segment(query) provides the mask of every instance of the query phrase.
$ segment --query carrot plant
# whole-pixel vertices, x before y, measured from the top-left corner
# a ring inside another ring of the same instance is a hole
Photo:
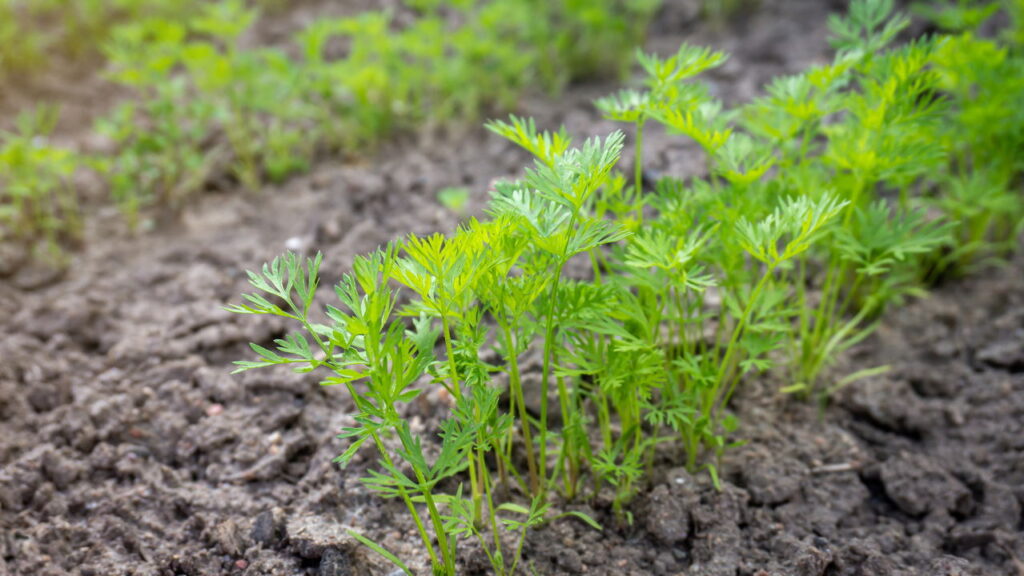
[[[187,34],[187,27],[176,23],[154,19],[119,28],[106,48],[113,80],[135,89],[141,98],[120,103],[108,116],[97,121],[96,130],[111,140],[115,147],[115,153],[97,158],[96,163],[107,180],[110,193],[124,215],[130,229],[138,229],[141,211],[153,205],[160,207],[160,220],[176,220],[194,195],[201,189],[219,155],[204,148],[209,138],[215,110],[209,99],[191,97],[191,87],[184,78],[168,76],[179,65]]]
[[[355,261],[352,274],[346,275],[335,289],[343,307],[326,310],[330,325],[316,323],[309,317],[319,281],[320,257],[308,260],[304,269],[300,258],[293,255],[278,259],[263,268],[262,274],[250,274],[250,281],[261,293],[245,295],[247,303],[228,308],[233,312],[281,316],[298,322],[304,330],[277,341],[275,351],[253,344],[260,360],[240,363],[240,370],[277,365],[292,365],[301,372],[326,367],[335,374],[323,384],[345,386],[356,404],[355,426],[344,430],[341,437],[353,439],[349,448],[336,460],[345,464],[365,442],[372,442],[379,452],[381,470],[366,479],[367,484],[387,497],[400,498],[413,518],[435,574],[455,574],[455,541],[448,536],[432,490],[436,483],[464,468],[473,443],[473,432],[454,427],[447,428],[440,454],[433,465],[427,463],[421,441],[413,437],[408,423],[399,412],[399,407],[414,399],[422,391],[411,387],[424,374],[432,359],[436,332],[410,332],[403,323],[390,319],[396,302],[387,280],[396,261],[393,247]],[[394,558],[380,546],[355,533],[357,538],[390,558]],[[415,498],[420,498],[428,510],[425,520],[417,509]],[[393,434],[399,441],[398,447],[389,447],[384,440]],[[285,304],[285,309],[267,299],[276,298]],[[405,565],[397,562],[407,573],[411,573]]]
[[[547,479],[548,423],[548,393],[553,383],[556,387],[562,424],[561,448],[556,469],[568,498],[575,494],[580,477],[582,460],[588,450],[587,437],[575,392],[562,374],[557,373],[561,344],[564,334],[561,329],[575,320],[574,316],[587,313],[590,302],[579,297],[576,284],[562,281],[563,272],[569,261],[578,255],[590,254],[601,246],[622,240],[629,234],[623,227],[594,216],[589,207],[595,195],[608,181],[621,153],[623,138],[622,133],[614,133],[604,140],[588,140],[581,149],[560,149],[568,143],[557,136],[530,131],[531,123],[492,124],[493,129],[542,152],[533,169],[528,170],[524,182],[501,186],[491,208],[493,215],[504,215],[521,223],[533,238],[534,250],[525,254],[530,260],[530,271],[548,278],[548,285],[537,299],[539,306],[535,316],[543,341],[540,410],[538,421],[538,456],[539,483],[542,487]]]
[[[195,193],[201,189],[218,156],[203,147],[208,134],[207,122],[212,121],[213,109],[206,100],[181,100],[186,87],[180,80],[154,85],[152,97],[141,101],[124,103],[97,124],[97,130],[109,138],[118,148],[116,155],[100,157],[95,161],[101,172],[107,177],[110,193],[123,214],[130,229],[137,230],[144,210],[151,205],[160,206],[160,221],[177,220]]]
[[[613,223],[594,217],[587,208],[593,194],[606,183],[622,149],[622,134],[589,141],[576,150],[564,137],[536,133],[532,123],[517,121],[512,124],[495,123],[493,127],[529,143],[544,155],[521,183],[502,183],[490,207],[492,221],[472,221],[450,236],[411,237],[356,263],[353,277],[347,276],[336,291],[355,320],[330,307],[326,314],[335,324],[325,328],[309,320],[319,259],[309,261],[304,273],[293,255],[275,262],[250,279],[255,287],[284,301],[289,308],[281,309],[261,295],[246,295],[247,304],[230,308],[236,312],[280,315],[299,321],[307,334],[278,341],[276,352],[254,345],[260,361],[239,363],[243,369],[298,362],[304,370],[326,365],[338,375],[325,383],[346,383],[366,378],[384,381],[388,371],[365,363],[399,346],[400,336],[418,341],[414,358],[380,360],[388,366],[405,363],[416,369],[400,385],[390,383],[388,403],[408,402],[422,390],[409,388],[421,376],[446,389],[455,402],[455,410],[442,428],[442,448],[452,441],[451,462],[427,464],[420,450],[422,439],[409,437],[408,424],[399,422],[398,413],[368,412],[387,424],[403,445],[397,456],[383,459],[384,473],[374,473],[366,480],[371,487],[404,500],[415,516],[414,504],[424,503],[436,535],[477,536],[499,575],[515,572],[526,530],[545,521],[549,485],[560,480],[570,496],[576,488],[587,439],[576,393],[557,370],[562,323],[587,310],[577,299],[578,285],[561,277],[570,259],[623,239],[628,233]],[[518,357],[534,342],[544,350],[540,414],[536,421],[527,415]],[[425,530],[421,530],[436,572],[450,574],[455,542],[440,542],[435,551]],[[436,495],[431,492],[439,480],[466,470],[470,494]],[[495,500],[495,485],[517,483],[529,497],[530,507]],[[505,372],[512,390],[510,410],[498,411],[500,389],[492,383],[495,371]],[[512,454],[515,430],[524,439],[529,477],[521,477]],[[563,427],[558,435],[549,426],[548,391],[556,387]],[[410,289],[413,300],[397,311],[389,279]],[[502,550],[501,529],[517,531],[521,544],[513,556]],[[483,350],[494,343],[505,365],[492,367],[481,360]],[[416,482],[402,480],[394,463],[400,459],[413,467]],[[379,350],[370,345],[369,336],[386,330],[395,341],[385,341]],[[348,431],[343,436],[356,439],[349,455],[373,433]],[[356,387],[348,387],[362,413],[370,411]],[[557,464],[549,464],[549,448],[558,448]],[[345,350],[354,350],[362,364],[346,359]],[[436,340],[444,351],[442,359],[432,357]],[[410,317],[416,336],[410,335],[402,317]],[[497,462],[497,478],[490,472],[489,460]],[[514,515],[512,519],[499,517],[498,512]],[[594,521],[571,512],[590,524]]]
[[[240,0],[213,3],[189,24],[195,39],[185,46],[181,56],[183,64],[199,96],[214,103],[217,118],[233,156],[232,171],[244,188],[250,191],[257,191],[264,180],[279,181],[290,174],[308,168],[312,143],[304,132],[307,110],[296,89],[301,73],[282,52],[271,48],[243,50],[239,46],[240,38],[254,23],[258,15],[256,10],[247,8]]]
[[[80,238],[81,226],[77,194],[72,187],[70,180],[74,172],[82,163],[82,159],[70,151],[53,144],[47,139],[57,121],[59,113],[58,108],[42,106],[18,116],[16,131],[0,132],[0,240],[18,243],[27,247],[30,254],[38,254],[53,262],[62,263],[63,249]]]
[[[957,223],[954,233],[956,241],[948,252],[936,263],[933,274],[949,271],[965,271],[987,262],[997,261],[1016,248],[1017,240],[1024,229],[1024,204],[1018,192],[1023,165],[1017,152],[1024,143],[1024,116],[1018,104],[1024,96],[1024,57],[1021,52],[1024,9],[1010,2],[1011,15],[1016,21],[997,38],[982,38],[975,30],[999,9],[999,2],[976,5],[951,4],[928,7],[927,14],[941,27],[953,33],[931,55],[939,89],[949,101],[949,121],[942,124],[939,135],[950,153],[950,161],[936,178],[937,189],[925,197],[925,202]]]
[[[706,448],[720,456],[737,422],[724,409],[743,374],[770,367],[769,353],[778,346],[795,304],[794,295],[783,282],[782,273],[823,234],[846,204],[827,192],[812,198],[792,197],[771,208],[760,179],[775,162],[770,150],[744,135],[733,134],[727,115],[702,84],[691,81],[698,73],[723,63],[725,55],[685,44],[676,54],[666,59],[639,54],[649,88],[646,92],[624,92],[596,103],[609,117],[634,124],[637,149],[641,148],[644,125],[648,119],[693,139],[706,153],[712,180],[694,183],[698,193],[686,192],[682,182],[667,180],[656,183],[654,194],[642,194],[642,153],[636,154],[633,192],[610,186],[598,206],[640,221],[645,204],[655,215],[622,250],[612,253],[611,266],[621,271],[613,281],[620,284],[619,323],[608,324],[613,315],[602,317],[603,331],[626,340],[610,339],[611,350],[642,351],[644,356],[622,366],[620,375],[606,371],[616,366],[609,352],[589,359],[590,371],[611,384],[594,389],[605,393],[643,365],[656,367],[649,383],[625,410],[612,401],[624,430],[631,430],[630,451],[611,439],[609,416],[601,418],[604,467],[625,478],[638,476],[640,465],[650,459],[651,442],[645,442],[644,422],[653,427],[655,438],[665,429],[679,435],[686,452],[688,466],[695,471]],[[717,483],[717,469],[714,460],[703,463]],[[623,466],[608,466],[616,453]],[[628,499],[629,486],[621,490],[619,500]],[[708,293],[721,304],[708,306]],[[625,484],[612,476],[610,480],[620,488]]]
[[[335,290],[342,306],[326,308],[327,325],[315,322],[310,316],[319,280],[320,256],[305,262],[291,254],[264,266],[261,274],[250,273],[250,282],[261,292],[245,295],[246,303],[229,307],[232,312],[281,316],[297,322],[303,329],[275,342],[275,350],[252,344],[260,359],[239,363],[239,371],[277,365],[290,365],[303,372],[325,367],[333,373],[323,385],[344,385],[356,404],[355,424],[340,435],[351,443],[337,461],[345,465],[362,445],[372,441],[380,456],[380,470],[370,472],[363,482],[384,497],[400,499],[412,517],[436,575],[454,575],[458,538],[478,537],[497,574],[515,574],[527,530],[546,521],[547,506],[540,497],[532,498],[529,508],[511,502],[497,503],[485,457],[501,445],[509,433],[513,418],[499,411],[499,389],[489,385],[489,368],[479,360],[479,347],[484,343],[472,315],[456,315],[468,299],[463,282],[479,262],[488,232],[470,228],[448,243],[439,237],[407,240],[402,257],[396,243],[354,262],[352,274],[345,275]],[[415,385],[424,378],[445,387],[455,399],[455,410],[441,425],[440,448],[429,462],[422,438],[414,436],[401,408],[424,391]],[[388,283],[394,278],[423,291],[421,298],[402,313],[415,316],[410,327],[396,310],[398,296]],[[470,469],[473,498],[463,499],[461,485],[455,494],[438,494],[438,483]],[[378,544],[353,531],[353,536],[411,574],[409,567]],[[519,540],[515,550],[504,551],[500,531],[516,532]],[[439,337],[444,341],[445,358],[435,358],[434,349]],[[464,258],[463,248],[476,255],[477,262]],[[452,319],[457,319],[459,338],[453,338]],[[570,513],[593,525],[593,521],[577,513]]]
[[[239,363],[243,369],[296,362],[305,370],[327,365],[337,375],[325,383],[346,383],[361,412],[359,422],[388,425],[343,435],[356,441],[348,456],[362,443],[385,431],[397,435],[403,448],[380,462],[386,472],[372,474],[367,483],[388,495],[402,498],[415,516],[414,504],[425,503],[434,532],[479,536],[489,532],[493,542],[483,544],[498,573],[513,573],[519,558],[503,552],[499,531],[509,527],[524,537],[526,529],[543,521],[549,484],[560,481],[571,495],[578,483],[586,436],[576,391],[556,369],[562,337],[559,325],[588,309],[578,298],[579,285],[561,277],[568,260],[624,238],[627,231],[611,222],[593,217],[586,208],[593,194],[605,184],[622,148],[622,134],[586,142],[580,149],[569,148],[567,140],[546,148],[545,161],[539,161],[522,182],[502,184],[490,208],[494,220],[469,223],[451,236],[411,237],[356,263],[354,274],[345,278],[337,291],[347,310],[327,309],[332,326],[315,325],[309,318],[320,259],[310,260],[304,273],[296,257],[279,260],[250,277],[255,288],[281,299],[288,307],[281,308],[261,295],[246,295],[247,304],[230,308],[235,312],[280,315],[299,321],[306,332],[277,342],[277,352],[254,344],[259,361]],[[451,443],[451,458],[428,466],[420,450],[422,439],[412,438],[397,411],[383,408],[413,399],[421,390],[409,387],[422,376],[445,388],[455,401],[455,410],[442,429],[442,447]],[[517,357],[539,339],[544,359],[540,416],[535,420],[527,416]],[[455,542],[440,541],[435,551],[424,527],[421,531],[436,569],[450,574]],[[464,470],[469,474],[469,496],[432,494],[437,482]],[[529,496],[530,506],[495,502],[495,484],[517,482]],[[499,388],[493,384],[494,371],[505,372],[512,386],[512,405],[508,411],[498,411]],[[512,454],[514,429],[526,440],[528,479],[520,477]],[[558,435],[548,425],[548,390],[557,388],[558,408],[565,424]],[[389,279],[411,289],[413,300],[397,311]],[[483,348],[496,343],[506,364],[495,368],[480,361]],[[553,136],[534,132],[521,122],[522,136],[540,147]],[[387,383],[386,393],[376,390],[367,402],[366,394],[351,384],[366,378],[371,391]],[[394,463],[400,460],[413,467],[415,481],[403,479]],[[408,349],[407,358],[386,358],[385,351]],[[409,366],[399,385],[392,373],[396,366]],[[442,359],[432,357],[436,339],[445,350]],[[558,448],[557,464],[549,464],[549,447]],[[526,518],[500,520],[499,511]],[[490,472],[488,460],[497,461],[497,479]],[[412,318],[413,333],[400,317]],[[511,125],[496,124],[494,128],[515,130]]]
[[[642,43],[647,26],[661,4],[661,0],[636,0],[625,4],[612,0],[561,0],[557,2],[537,2],[538,8],[550,10],[548,20],[558,51],[555,55],[567,63],[564,69],[570,79],[592,78],[604,75],[608,69],[623,75],[628,71],[630,51]],[[544,43],[544,36],[538,36],[537,41]]]
[[[721,65],[727,59],[724,54],[707,49],[684,44],[675,55],[665,59],[639,52],[637,58],[646,73],[645,79],[646,89],[642,91],[628,89],[596,101],[597,106],[607,118],[632,124],[634,131],[634,173],[632,198],[636,201],[634,212],[638,225],[643,225],[643,137],[645,125],[649,120],[667,115],[691,114],[702,104],[708,104],[707,91],[703,84],[685,82],[707,70]]]
[[[786,391],[827,397],[839,387],[883,369],[872,367],[845,377],[828,387],[818,387],[820,373],[836,355],[871,334],[877,317],[887,304],[920,291],[921,285],[913,269],[913,259],[949,243],[949,225],[944,221],[927,220],[911,194],[948,161],[948,151],[936,136],[947,105],[936,93],[936,77],[928,61],[940,40],[922,39],[898,48],[885,50],[908,20],[900,15],[892,16],[892,1],[866,0],[852,4],[849,16],[830,21],[838,52],[834,64],[794,79],[772,99],[755,104],[750,114],[756,124],[759,114],[788,117],[796,132],[793,155],[785,160],[792,167],[779,175],[785,185],[800,189],[828,181],[851,206],[821,258],[827,265],[816,304],[808,296],[810,255],[798,263],[797,285],[802,303],[797,336],[791,343],[793,381]],[[885,198],[886,189],[894,192],[895,198]]]
[[[652,195],[662,208],[694,210],[705,216],[704,224],[729,225],[709,256],[724,279],[720,287],[723,311],[736,310],[732,323],[718,321],[714,341],[730,333],[728,326],[740,329],[712,348],[723,351],[715,381],[731,373],[738,352],[731,339],[742,342],[746,304],[754,306],[761,278],[775,314],[767,324],[778,330],[754,330],[755,349],[748,351],[752,365],[768,367],[767,353],[784,345],[792,351],[790,392],[827,395],[838,387],[817,388],[819,374],[838,353],[866,337],[885,304],[917,290],[919,284],[909,260],[949,244],[949,225],[926,220],[910,196],[948,157],[936,134],[946,108],[936,93],[936,77],[928,63],[938,41],[922,40],[888,52],[884,49],[908,22],[902,16],[891,17],[892,3],[872,0],[852,3],[849,16],[830,21],[838,50],[835,62],[795,76],[776,79],[767,87],[768,94],[736,112],[726,110],[694,82],[673,90],[684,98],[634,98],[653,108],[646,116],[696,142],[706,154],[709,179],[692,184],[702,192],[687,203]],[[804,202],[845,207],[840,218],[833,212],[813,235],[824,240],[775,261],[756,251],[757,233],[778,234],[789,219],[785,213]],[[685,46],[675,57],[663,60],[642,59],[649,85],[658,85],[660,72],[683,68],[700,71],[724,59],[707,51]],[[807,270],[825,263],[824,283],[816,287]],[[895,189],[899,197],[893,206],[877,199],[884,188]],[[768,276],[749,271],[752,257],[768,268]],[[625,97],[597,102],[607,114]],[[872,369],[843,379],[840,386],[878,371]],[[618,119],[636,121],[638,146],[643,123],[620,113]],[[778,203],[778,194],[789,196],[795,204]],[[687,235],[676,232],[666,237],[683,238]],[[748,220],[737,229],[738,216]]]

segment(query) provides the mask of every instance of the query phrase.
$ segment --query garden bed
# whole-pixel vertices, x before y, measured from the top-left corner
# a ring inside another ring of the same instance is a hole
[[[0,574],[321,574],[390,574],[394,569],[343,531],[355,527],[427,574],[426,558],[400,502],[382,501],[357,481],[376,458],[364,449],[345,470],[330,463],[346,446],[332,434],[351,423],[352,401],[339,389],[317,387],[318,376],[274,371],[229,375],[231,361],[248,356],[247,342],[266,342],[285,333],[285,323],[252,321],[221,310],[246,288],[245,272],[285,250],[324,253],[324,284],[334,283],[355,257],[401,235],[452,229],[460,218],[435,199],[439,189],[462,185],[471,191],[468,212],[480,211],[492,179],[516,175],[528,158],[511,145],[480,129],[430,133],[386,145],[379,155],[356,162],[321,162],[312,172],[255,196],[228,192],[207,195],[190,208],[181,227],[132,238],[111,218],[100,218],[65,275],[52,275],[30,267],[2,280],[0,374]],[[1006,267],[938,287],[931,296],[891,312],[876,334],[846,354],[839,367],[850,371],[889,363],[891,372],[853,384],[837,396],[820,419],[815,405],[785,401],[771,375],[751,380],[732,403],[749,444],[725,455],[720,492],[705,474],[688,475],[680,452],[659,449],[654,473],[630,506],[634,524],[620,526],[611,514],[610,496],[555,507],[586,512],[606,526],[599,532],[569,517],[530,533],[523,560],[539,574],[836,575],[1024,574],[1024,306],[1024,261],[1019,256]],[[718,30],[699,24],[690,2],[668,3],[653,25],[648,49],[670,53],[684,40],[733,53],[729,64],[709,77],[717,97],[746,102],[769,78],[827,60],[826,2],[763,1],[758,11]],[[608,133],[614,126],[595,111],[590,101],[615,89],[615,84],[573,86],[555,102],[539,98],[525,102],[521,111],[548,128],[563,123],[574,137]],[[645,148],[648,165],[663,174],[690,175],[701,170],[696,148],[654,133]],[[442,396],[429,392],[410,405],[410,421],[428,434],[446,409]],[[489,567],[481,552],[463,554],[465,574],[486,573]]]

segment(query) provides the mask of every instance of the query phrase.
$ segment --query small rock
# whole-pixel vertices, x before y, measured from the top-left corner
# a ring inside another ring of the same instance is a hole
[[[1022,507],[1012,489],[1008,486],[992,481],[982,481],[983,498],[980,508],[976,515],[976,522],[994,529],[1001,529],[1011,533],[1015,530],[1022,517]]]
[[[955,396],[963,386],[966,380],[966,375],[962,373],[962,365],[954,363],[944,365],[922,364],[913,364],[904,368],[903,374],[917,394],[926,398],[950,398]]]
[[[764,448],[747,460],[747,464],[743,467],[742,471],[745,487],[750,495],[751,502],[761,505],[777,505],[789,501],[800,489],[801,478],[807,474],[807,466],[793,458],[769,453]]]
[[[667,546],[673,546],[686,541],[690,534],[690,516],[685,501],[672,495],[666,485],[659,485],[651,493],[649,497],[649,506],[645,526],[648,532],[661,544]]]
[[[575,550],[571,549],[562,549],[559,554],[557,561],[559,566],[569,573],[576,574],[583,572],[583,563],[581,558]]]
[[[813,544],[808,544],[802,548],[795,560],[795,574],[799,576],[824,576],[829,567],[834,563],[834,557],[831,548],[826,540],[819,538],[815,538]]]
[[[901,380],[896,381],[885,378],[876,378],[862,382],[853,389],[846,400],[847,407],[855,414],[865,416],[882,428],[903,433],[918,433],[933,426],[933,411],[914,391],[909,382]]]
[[[341,220],[336,217],[334,218],[328,218],[319,222],[315,228],[314,238],[318,244],[323,244],[338,241],[342,236],[343,228]]]
[[[971,576],[970,566],[966,559],[946,555],[938,558],[932,561],[926,573],[935,576]]]
[[[1018,370],[1024,367],[1024,343],[1020,340],[1012,340],[1008,339],[990,344],[978,351],[977,355],[977,359],[991,366],[1011,370]]]
[[[241,555],[245,548],[241,531],[237,525],[233,520],[227,520],[216,527],[214,535],[214,539],[225,554],[236,556]]]
[[[295,236],[287,239],[285,243],[285,248],[289,251],[301,254],[305,252],[309,244],[308,240],[302,237]]]
[[[258,515],[254,521],[250,533],[250,537],[253,542],[267,548],[273,547],[280,539],[283,528],[272,510],[266,510]]]
[[[318,576],[349,576],[353,574],[348,556],[343,552],[337,548],[331,548],[325,549],[320,561]]]
[[[925,456],[902,453],[883,464],[880,474],[886,493],[900,509],[912,516],[920,516],[935,510],[955,511],[961,513],[967,512],[971,505],[971,494],[968,488],[937,463]]]
[[[28,391],[27,396],[28,401],[31,406],[36,412],[43,413],[53,410],[60,406],[70,403],[72,399],[72,395],[70,387],[70,382],[58,380],[56,381],[34,382]]]
[[[897,573],[897,569],[893,560],[889,557],[880,553],[873,553],[864,560],[861,566],[861,573],[866,575],[879,576],[889,576]]]
[[[71,460],[62,456],[54,450],[50,450],[45,453],[42,458],[42,468],[45,476],[51,480],[58,490],[64,490],[69,486],[79,477],[83,470],[82,466]]]
[[[313,516],[311,517],[299,517],[288,520],[287,529],[288,539],[297,554],[306,559],[317,559],[322,558],[328,548],[346,548],[359,545],[357,541],[347,533],[345,527],[340,524]]]
[[[242,388],[238,379],[232,377],[225,371],[204,366],[197,369],[192,376],[197,386],[215,402],[222,405],[226,402],[234,401],[243,396]]]
[[[27,291],[36,290],[58,281],[65,276],[67,269],[36,263],[30,261],[28,264],[15,270],[12,283],[22,290]]]

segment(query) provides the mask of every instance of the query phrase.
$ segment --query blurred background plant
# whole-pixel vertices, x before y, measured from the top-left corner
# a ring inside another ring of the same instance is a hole
[[[281,48],[246,48],[240,41],[259,20],[259,10],[239,0],[224,0],[203,6],[198,15],[183,22],[159,18],[146,19],[115,28],[107,48],[114,80],[136,90],[141,101],[128,103],[102,123],[120,149],[113,161],[102,163],[130,223],[136,222],[138,209],[153,203],[176,215],[225,154],[232,175],[249,191],[307,169],[318,151],[362,153],[396,132],[414,130],[425,124],[475,123],[483,114],[513,107],[526,90],[539,88],[555,93],[570,80],[600,74],[614,76],[623,72],[630,48],[639,43],[657,3],[528,2],[497,0],[486,2],[408,2],[416,17],[399,27],[390,11],[368,12],[344,19],[319,19],[293,36],[299,57],[292,58]],[[135,193],[119,183],[154,182]],[[149,126],[154,132],[140,139],[137,126]]]
[[[48,138],[59,116],[58,108],[43,106],[18,116],[16,130],[0,132],[0,242],[14,242],[26,248],[28,255],[56,264],[64,263],[64,247],[78,241],[81,236],[81,223],[77,195],[72,187],[71,178],[80,161],[72,152],[52,144]]]

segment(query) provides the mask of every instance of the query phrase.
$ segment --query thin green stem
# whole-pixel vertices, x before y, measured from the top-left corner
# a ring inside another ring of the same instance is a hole
[[[505,575],[504,556],[501,552],[502,548],[496,511],[492,492],[491,483],[486,469],[483,465],[483,450],[480,451],[481,469],[481,473],[485,488],[485,495],[487,500],[488,514],[490,522],[490,528],[492,533],[494,544],[494,548],[501,561],[496,567],[501,575]]]
[[[525,446],[531,495],[537,497],[541,489],[540,479],[538,475],[538,464],[534,452],[533,438],[527,411],[518,363],[518,349],[514,335],[510,327],[506,323],[502,328],[509,356],[509,375],[513,398],[519,412],[520,426]]]
[[[559,459],[563,463],[567,461],[569,468],[569,473],[563,472],[563,485],[565,489],[565,497],[570,500],[574,498],[575,471],[578,467],[578,456],[576,452],[575,439],[570,420],[569,397],[564,377],[557,377],[556,379],[559,395],[559,405],[563,424],[562,433],[562,450],[566,456],[565,460]]]
[[[594,277],[595,284],[600,286],[602,283],[602,277],[600,264],[598,260],[598,256],[596,253],[598,249],[594,248],[588,252],[589,259],[590,259]]]
[[[443,335],[449,368],[450,376],[456,401],[462,400],[462,393],[452,341],[450,326],[446,312],[441,314]],[[474,505],[474,522],[478,525],[482,522],[483,494],[478,471],[474,458],[470,457],[468,463],[468,470],[470,478],[472,497]]]
[[[642,228],[644,223],[643,208],[643,134],[645,119],[642,114],[636,124],[636,141],[634,161],[634,193],[637,200],[636,213],[638,228]]]
[[[427,549],[430,557],[432,566],[436,569],[442,567],[447,570],[451,566],[450,574],[454,576],[454,561],[449,562],[448,555],[447,537],[432,497],[428,491],[424,493],[443,559],[443,564],[438,558],[431,539],[427,532],[411,498],[403,486],[398,485],[397,490],[413,519],[424,545]],[[378,434],[374,431],[371,436],[378,450],[385,462],[390,468],[394,468],[394,464]]]
[[[454,395],[456,400],[460,400],[462,396],[461,393],[460,381],[457,369],[451,335],[450,326],[448,321],[447,314],[443,313],[441,317],[444,341],[450,373],[449,376],[453,386]]]
[[[549,298],[545,330],[544,355],[542,369],[541,394],[541,402],[539,424],[540,453],[538,462],[540,469],[539,479],[542,485],[547,481],[547,436],[548,394],[550,383],[551,363],[554,352],[554,328],[555,308],[557,297],[557,290],[565,261],[564,256],[557,266],[552,282]],[[543,493],[542,498],[547,496]]]
[[[721,362],[716,379],[715,392],[716,396],[727,375],[731,370],[732,359],[740,336],[745,328],[754,307],[764,287],[772,276],[775,266],[770,264],[767,270],[753,290],[727,346],[725,355]],[[738,376],[730,376],[730,382],[721,404],[723,408],[727,405],[734,391],[739,378]],[[712,407],[717,402],[717,398],[712,398],[710,405],[704,407],[706,417],[711,415]]]
[[[800,256],[799,263],[799,274],[797,288],[798,294],[797,298],[799,314],[799,336],[801,342],[805,339],[810,327],[810,320],[809,311],[807,305],[807,286],[806,281],[807,256],[806,253]],[[794,342],[791,348],[795,357],[798,343]],[[794,358],[794,365],[796,363]]]

